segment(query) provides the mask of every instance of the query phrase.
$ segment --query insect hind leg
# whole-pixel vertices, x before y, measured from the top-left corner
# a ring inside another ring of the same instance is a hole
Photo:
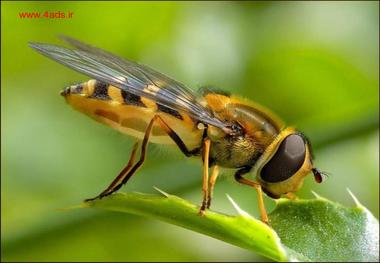
[[[180,138],[165,122],[159,115],[155,115],[149,123],[145,133],[141,147],[140,159],[137,163],[133,165],[137,149],[138,143],[134,145],[130,159],[127,165],[104,191],[97,196],[93,198],[86,199],[85,201],[92,201],[99,198],[99,199],[109,195],[115,192],[120,189],[123,185],[127,183],[130,178],[135,174],[137,170],[141,167],[145,160],[146,152],[147,147],[154,123],[157,122],[160,126],[176,144],[183,153],[187,156],[195,155],[200,152],[200,147],[193,150],[188,150],[185,144]]]
[[[96,197],[94,198],[88,199],[85,201],[90,201],[107,196],[115,192],[119,189],[120,189],[122,185],[126,184],[128,181],[142,165],[144,163],[145,159],[147,146],[155,120],[157,119],[157,115],[152,118],[152,119],[148,125],[147,129],[146,129],[141,148],[140,158],[138,162],[136,163],[129,169],[128,164],[133,162],[132,157],[134,158],[133,151],[130,161],[127,165],[122,171],[110,185],[109,187]]]
[[[136,153],[138,146],[138,144],[140,143],[136,142],[133,147],[131,155],[129,160],[128,163],[119,174],[111,183],[106,189],[97,196],[93,198],[85,199],[86,202],[91,201],[96,199],[101,198],[107,195],[108,195],[109,192],[113,192],[116,191],[115,186],[117,186],[117,183],[124,179],[125,176],[127,175],[131,168],[134,162]]]

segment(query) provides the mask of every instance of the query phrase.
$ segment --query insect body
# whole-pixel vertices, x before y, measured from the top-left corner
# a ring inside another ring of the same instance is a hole
[[[121,132],[135,137],[141,140],[141,151],[139,161],[135,161],[136,153],[140,142],[135,143],[128,164],[104,191],[94,198],[86,199],[89,201],[109,195],[116,191],[132,177],[145,161],[148,142],[163,144],[174,144],[187,156],[200,156],[203,162],[203,200],[200,210],[201,215],[210,207],[213,189],[220,167],[234,168],[236,181],[254,187],[258,192],[261,217],[264,222],[268,221],[262,198],[262,191],[272,198],[278,198],[284,195],[290,195],[301,187],[306,175],[312,171],[317,182],[322,182],[321,173],[313,166],[310,145],[304,135],[293,128],[288,128],[274,115],[259,105],[218,90],[204,88],[197,95],[182,84],[148,67],[118,57],[108,52],[67,37],[62,38],[75,48],[69,49],[53,45],[30,43],[31,47],[46,56],[95,79],[66,88],[61,93],[73,108]],[[248,180],[242,176],[250,172],[256,174],[256,182]],[[211,166],[212,170],[210,178],[208,170]]]
[[[61,94],[72,107],[81,112],[95,119],[100,122],[104,123],[121,132],[130,135],[139,139],[143,139],[148,125],[151,120],[155,115],[160,116],[165,122],[183,141],[188,149],[192,150],[201,146],[202,142],[203,130],[197,129],[197,122],[184,113],[177,111],[156,103],[152,100],[131,94],[123,90],[96,80],[90,80],[86,82],[66,88]],[[160,126],[159,123],[154,123],[152,129],[149,141],[154,143],[167,144],[176,144]]]

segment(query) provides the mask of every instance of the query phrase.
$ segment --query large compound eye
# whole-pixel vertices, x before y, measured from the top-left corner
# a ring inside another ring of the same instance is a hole
[[[289,178],[297,172],[301,167],[304,162],[306,151],[305,143],[302,137],[296,134],[293,134],[286,137],[281,143],[275,154],[269,162],[265,164],[261,171],[261,178],[265,181],[274,183],[283,181]]]

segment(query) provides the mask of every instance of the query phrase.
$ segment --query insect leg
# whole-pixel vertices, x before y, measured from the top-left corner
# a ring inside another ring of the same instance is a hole
[[[208,189],[208,195],[206,208],[210,208],[211,202],[212,197],[215,183],[219,173],[219,166],[217,165],[215,165],[212,170],[209,182]]]
[[[108,191],[99,195],[99,196],[95,198],[101,198],[109,195],[115,192],[130,179],[135,173],[142,165],[145,160],[146,150],[150,135],[153,128],[153,125],[156,119],[155,115],[150,122],[145,132],[144,138],[141,147],[141,152],[139,161],[135,164],[133,166],[129,171],[126,169],[122,169],[125,170],[126,174],[122,176],[120,176],[124,178],[118,184]]]
[[[153,124],[157,121],[162,129],[170,136],[177,145],[186,156],[190,156],[199,152],[201,148],[197,148],[193,150],[189,151],[186,146],[180,138],[164,121],[159,115],[155,115],[150,122],[145,132],[144,138],[141,147],[141,152],[139,161],[131,168],[134,161],[135,151],[136,153],[135,147],[130,160],[126,167],[122,170],[116,179],[112,182],[108,188],[95,198],[88,199],[85,201],[89,201],[107,196],[115,192],[130,179],[135,172],[140,168],[145,160],[146,150],[150,135],[153,128]],[[138,144],[135,144],[136,149]]]
[[[199,213],[200,215],[204,215],[206,209],[208,196],[208,179],[209,159],[210,141],[209,139],[205,139],[204,141],[203,156],[203,185],[202,183],[203,199],[202,204]]]
[[[296,194],[290,192],[286,194],[286,197],[291,200],[298,200],[298,198]]]
[[[158,122],[160,126],[176,144],[181,151],[183,153],[188,157],[198,154],[200,151],[201,147],[196,148],[192,150],[188,150],[186,145],[185,144],[181,139],[175,132],[174,130],[170,128],[166,122],[158,115],[155,116],[155,117]]]
[[[243,184],[248,185],[256,189],[258,194],[258,198],[259,208],[261,216],[261,220],[265,223],[268,223],[268,219],[264,204],[263,198],[263,194],[262,189],[260,184],[256,183],[244,178],[243,175],[247,173],[251,170],[251,167],[247,166],[242,168],[235,173],[235,180]]]
[[[119,174],[106,189],[97,196],[93,198],[86,199],[85,201],[91,201],[104,196],[108,193],[107,192],[111,191],[113,187],[125,177],[132,166],[134,162],[137,149],[138,145],[138,142],[136,142],[133,147],[131,155],[127,165],[124,168]]]

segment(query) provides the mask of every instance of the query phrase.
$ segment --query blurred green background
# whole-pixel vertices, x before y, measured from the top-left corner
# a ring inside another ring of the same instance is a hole
[[[290,125],[294,125],[307,134],[313,144],[318,168],[330,173],[330,178],[318,186],[310,175],[306,180],[304,188],[298,193],[301,198],[312,198],[311,189],[323,196],[350,206],[354,204],[345,188],[349,188],[378,218],[379,212],[379,88],[379,2],[117,2],[1,2],[1,128],[1,261],[257,261],[265,259],[239,248],[175,226],[126,214],[85,210],[59,211],[58,209],[74,205],[98,193],[110,182],[127,161],[133,140],[93,121],[70,108],[58,93],[64,87],[88,78],[41,56],[27,46],[28,41],[61,44],[56,35],[65,34],[150,66],[196,89],[203,85],[213,85],[251,99],[272,109]],[[154,192],[153,185],[196,203],[201,202],[201,167],[199,161],[185,159],[177,149],[150,145],[147,163],[122,191]],[[256,194],[253,190],[237,184],[228,173],[217,182],[213,209],[225,213],[235,213],[224,194],[229,193],[246,211],[258,216]],[[74,12],[72,19],[20,19],[19,12],[46,12]],[[265,201],[269,211],[274,206],[274,202],[267,197]]]

